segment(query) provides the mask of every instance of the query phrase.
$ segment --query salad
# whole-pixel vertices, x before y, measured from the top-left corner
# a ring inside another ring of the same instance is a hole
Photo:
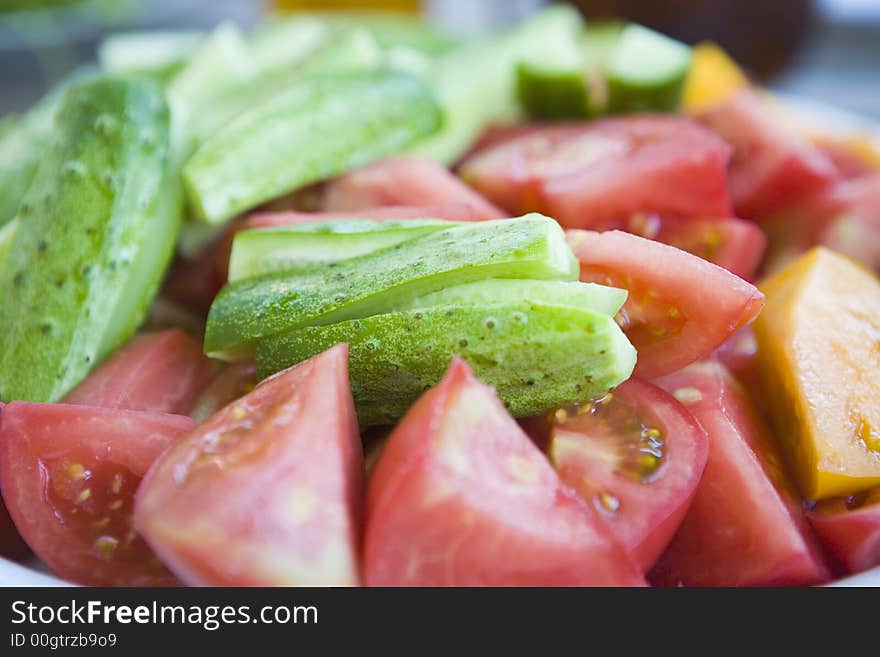
[[[76,72],[30,110],[0,122],[0,554],[15,560],[33,555],[66,581],[102,586],[752,586],[815,585],[880,565],[880,169],[872,142],[817,132],[747,78],[716,45],[689,47],[635,24],[585,25],[575,11],[557,5],[504,32],[472,40],[458,40],[414,19],[381,15],[294,15],[243,33],[231,24],[203,33],[152,32],[115,35],[102,44],[97,65]]]

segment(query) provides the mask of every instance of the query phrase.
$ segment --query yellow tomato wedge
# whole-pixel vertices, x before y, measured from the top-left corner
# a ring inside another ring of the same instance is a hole
[[[707,41],[694,46],[691,67],[683,89],[682,106],[687,113],[696,113],[725,100],[736,92],[749,84],[747,77],[732,58],[717,44]]]
[[[880,281],[870,272],[844,256],[818,246],[760,285],[766,297],[765,307],[754,326],[759,348],[759,358],[771,417],[806,497],[814,499],[853,494],[880,484]]]

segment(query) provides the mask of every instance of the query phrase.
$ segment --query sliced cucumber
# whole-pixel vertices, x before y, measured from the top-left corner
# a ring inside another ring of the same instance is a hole
[[[109,73],[145,73],[166,77],[178,69],[197,48],[204,37],[204,33],[196,30],[151,30],[120,33],[113,34],[103,40],[98,48],[98,61],[102,69]]]
[[[587,117],[591,108],[586,79],[586,62],[579,34],[570,34],[568,38],[560,39],[548,45],[546,52],[519,63],[517,70],[517,91],[519,100],[528,114],[536,119],[553,119]]]
[[[299,225],[248,230],[238,233],[234,240],[229,263],[228,280],[233,281],[275,272],[301,270],[315,265],[340,262],[442,230],[456,224],[452,222],[436,219],[397,221],[378,221],[358,219],[317,222]]]
[[[630,24],[624,28],[608,65],[607,75],[608,93],[608,110],[613,113],[648,111],[672,111],[678,107],[682,90],[691,63],[691,50],[687,45],[636,24]]]
[[[602,314],[614,316],[624,304],[628,294],[626,290],[590,283],[531,280],[499,279],[488,279],[447,288],[415,299],[409,303],[400,306],[399,310],[416,309],[444,306],[481,307],[497,304],[524,302],[573,307],[589,310]]]
[[[132,335],[144,318],[172,253],[180,217],[180,197],[170,163],[168,110],[160,87],[151,78],[96,78],[76,84],[67,93],[58,112],[49,145],[18,212],[20,223],[7,256],[0,265],[0,288],[9,292],[0,307],[0,400],[56,401],[86,376],[95,365]]]
[[[261,378],[302,361],[340,342],[348,343],[351,384],[360,422],[365,425],[395,423],[427,388],[439,382],[453,357],[460,356],[469,363],[478,379],[493,386],[513,416],[530,416],[560,405],[571,404],[602,395],[629,377],[636,361],[636,352],[611,316],[571,307],[522,302],[478,308],[449,306],[384,314],[324,326],[304,328],[258,342],[256,356]]]
[[[429,88],[416,77],[401,72],[377,71],[368,73],[330,75],[311,78],[239,116],[201,146],[184,167],[184,179],[189,198],[198,216],[208,223],[221,223],[243,211],[303,186],[361,166],[371,161],[400,151],[414,141],[435,131],[441,124],[442,114]]]
[[[450,286],[487,278],[508,278],[558,280],[577,280],[578,264],[566,242],[563,231],[555,221],[540,215],[528,215],[522,218],[457,225],[423,237],[342,262],[313,268],[297,275],[281,272],[228,284],[215,299],[210,311],[206,328],[205,349],[212,356],[229,359],[248,356],[258,339],[304,326],[325,324],[387,312],[418,297]]]

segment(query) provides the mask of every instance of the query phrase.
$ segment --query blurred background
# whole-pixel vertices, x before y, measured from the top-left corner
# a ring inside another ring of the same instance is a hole
[[[756,77],[776,89],[880,119],[880,0],[582,0],[573,2],[588,18],[622,17],[642,23],[690,43],[710,38],[724,46]],[[540,0],[0,0],[0,115],[27,107],[53,82],[80,63],[94,59],[97,41],[112,31],[169,27],[206,28],[226,19],[250,26],[275,10],[380,9],[422,13],[460,33],[478,33],[515,22],[547,2]]]

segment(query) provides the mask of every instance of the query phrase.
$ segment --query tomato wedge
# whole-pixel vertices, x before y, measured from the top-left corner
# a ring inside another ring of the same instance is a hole
[[[373,163],[330,181],[324,187],[322,210],[329,212],[351,212],[386,206],[424,206],[454,203],[461,203],[471,208],[478,220],[498,219],[510,216],[465,184],[451,172],[433,159],[419,156],[398,156]]]
[[[844,182],[836,186],[831,194],[826,212],[829,218],[824,222],[824,229],[819,236],[818,241],[827,247],[856,259],[869,268],[876,271],[880,270],[880,173],[871,176]]]
[[[196,422],[201,423],[230,403],[240,398],[254,389],[257,383],[256,366],[252,361],[241,361],[224,367],[213,379],[204,390],[194,405],[190,414]]]
[[[568,242],[581,263],[580,280],[628,289],[629,295],[618,320],[638,352],[635,375],[649,379],[673,372],[709,354],[734,332],[752,321],[763,306],[763,295],[754,286],[724,269],[673,247],[619,231],[600,232],[568,230]]]
[[[825,547],[849,573],[857,573],[880,565],[880,488],[855,496],[822,501],[808,514],[810,522]]]
[[[734,333],[715,351],[714,356],[737,380],[758,408],[763,411],[765,408],[762,391],[763,385],[761,378],[758,357],[758,345],[752,326],[746,326]]]
[[[656,381],[683,403],[707,433],[709,442],[708,462],[690,508],[670,545],[648,576],[658,585],[721,586],[759,586],[808,585],[828,581],[830,573],[796,495],[787,480],[767,427],[738,384],[720,364],[708,360]]]
[[[480,150],[465,161],[461,168],[461,176],[487,198],[515,214],[538,210],[555,218],[566,228],[597,228],[609,220],[628,220],[633,214],[644,213],[676,218],[730,217],[731,209],[727,191],[726,170],[730,149],[722,140],[697,123],[685,118],[666,116],[642,116],[581,123],[565,123],[527,130]]]
[[[143,481],[135,505],[135,526],[174,572],[187,584],[235,586],[307,585],[355,585],[359,581],[357,564],[364,476],[362,452],[348,380],[347,345],[339,345],[261,383],[252,392],[222,409],[160,458]]]
[[[534,586],[643,585],[642,574],[589,506],[585,505],[563,486],[549,463],[504,409],[493,389],[475,380],[465,362],[455,359],[442,381],[419,399],[391,435],[369,480],[364,565],[367,586]]]
[[[812,195],[835,180],[838,175],[833,162],[820,150],[790,128],[768,103],[753,91],[742,90],[725,102],[711,108],[699,116],[700,120],[733,146],[733,157],[730,163],[730,190],[737,215],[750,219],[759,219]]]
[[[66,396],[65,403],[179,414],[188,414],[215,374],[214,364],[204,354],[200,343],[178,328],[164,331],[142,334],[133,339],[113,355]]]
[[[7,510],[2,498],[0,496],[0,557],[4,557],[10,559],[17,559],[23,556],[28,552],[28,548],[19,534]],[[2,424],[2,416],[4,404],[0,401],[0,424]]]
[[[574,489],[583,500],[594,507],[618,539],[645,572],[649,569],[665,549],[684,517],[706,464],[708,445],[705,433],[682,404],[668,393],[654,385],[637,379],[630,379],[603,398],[569,409],[560,409],[554,413],[549,455],[562,481]]]
[[[132,527],[132,508],[135,491],[145,472],[162,452],[196,426],[190,418],[175,415],[73,405],[14,402],[4,407],[0,429],[0,489],[14,522],[33,551],[59,576],[81,584],[99,586],[165,586],[178,584],[176,579],[167,571]]]

